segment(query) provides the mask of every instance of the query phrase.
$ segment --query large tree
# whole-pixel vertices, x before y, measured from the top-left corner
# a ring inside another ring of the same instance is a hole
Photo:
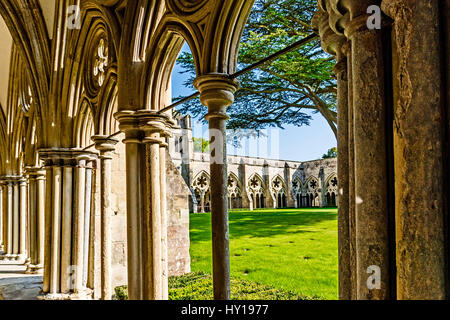
[[[286,124],[298,126],[309,125],[311,118],[311,113],[306,111],[320,112],[327,121],[335,134],[337,118],[336,107],[336,82],[332,75],[332,71],[335,61],[321,50],[319,40],[315,40],[296,50],[282,56],[276,60],[240,77],[241,88],[236,94],[236,102],[229,110],[231,118],[228,124],[229,129],[263,129],[269,127],[282,127]],[[316,8],[317,0],[256,0],[255,5],[242,39],[239,58],[239,67],[243,68],[260,60],[311,34],[313,30],[311,20]],[[186,113],[191,113],[194,117],[203,116],[206,111],[197,98],[183,105],[179,112]],[[192,55],[183,52],[178,61],[184,69],[184,73],[195,74]],[[192,87],[193,76],[185,82],[187,87]]]

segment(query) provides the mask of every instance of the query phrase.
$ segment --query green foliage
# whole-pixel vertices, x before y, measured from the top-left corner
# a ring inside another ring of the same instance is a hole
[[[201,138],[193,138],[194,147],[194,151],[197,152],[205,153],[210,151],[210,143],[208,140]]]
[[[325,153],[322,158],[324,159],[328,159],[335,158],[338,156],[338,151],[337,147],[336,147],[329,149],[326,155]]]
[[[263,129],[269,127],[282,127],[286,124],[299,126],[309,125],[311,118],[304,110],[311,110],[322,113],[332,128],[336,132],[336,82],[331,76],[335,61],[321,50],[320,41],[316,40],[291,53],[286,54],[275,61],[245,75],[240,78],[241,88],[236,94],[236,102],[229,110],[231,118],[228,124],[230,129]],[[316,9],[317,0],[256,0],[255,4],[242,39],[239,57],[239,68],[243,68],[260,60],[282,49],[312,33],[311,19]],[[180,111],[184,113],[190,112],[195,117],[204,116],[205,108],[201,106],[199,99],[195,99],[185,104]],[[193,75],[195,71],[192,55],[185,53],[179,58],[179,62],[185,71]],[[192,87],[192,78],[186,82],[186,86]]]
[[[120,286],[115,288],[115,299],[118,300],[128,300],[128,287],[126,286]]]
[[[213,281],[211,275],[202,272],[198,272],[176,277],[169,278],[169,300],[213,300]],[[289,291],[283,290],[241,279],[231,279],[231,290],[232,300],[311,300],[315,298],[304,297]],[[116,300],[128,300],[127,286],[116,288]]]

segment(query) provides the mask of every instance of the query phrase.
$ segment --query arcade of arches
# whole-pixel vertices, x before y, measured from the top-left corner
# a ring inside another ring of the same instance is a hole
[[[1,179],[0,264],[27,263],[29,272],[43,272],[42,299],[110,299],[112,294],[116,253],[126,251],[125,269],[130,299],[168,299],[168,274],[184,273],[189,269],[187,225],[189,209],[185,204],[191,190],[182,186],[179,172],[169,156],[167,141],[176,126],[170,112],[158,112],[171,104],[170,78],[175,61],[185,41],[189,44],[195,61],[197,77],[194,83],[206,108],[213,147],[208,178],[208,202],[212,214],[214,297],[218,299],[230,299],[230,277],[228,223],[228,194],[238,203],[239,185],[235,177],[228,180],[224,139],[228,108],[233,102],[238,83],[230,77],[236,70],[239,42],[253,4],[253,0],[76,0],[0,0],[0,173]],[[338,85],[338,121],[339,287],[340,299],[449,299],[448,200],[449,162],[449,56],[450,2],[443,0],[319,0],[313,23],[327,53],[337,56],[336,74]],[[263,178],[254,175],[249,186],[256,207],[267,205]],[[371,4],[382,8],[380,29],[369,30],[367,9]],[[286,204],[286,182],[275,177],[272,185],[278,207]],[[380,269],[380,287],[369,288],[367,269],[374,266]],[[120,242],[112,238],[111,230],[126,224]],[[180,253],[181,260],[174,263],[174,252]]]
[[[228,200],[228,207],[231,209],[292,208],[319,207],[336,207],[338,196],[337,163],[336,158],[302,162],[277,160],[266,158],[228,155],[228,182],[227,186]],[[211,194],[210,189],[211,181],[209,171],[210,158],[208,154],[195,151],[190,116],[178,116],[174,119],[178,125],[172,129],[172,136],[168,140],[168,145],[170,156],[186,183],[190,187],[192,195],[190,203],[190,211],[202,213],[210,211]]]

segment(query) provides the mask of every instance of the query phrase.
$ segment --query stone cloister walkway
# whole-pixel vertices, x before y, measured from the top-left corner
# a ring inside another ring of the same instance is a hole
[[[0,300],[37,300],[37,297],[42,289],[43,277],[40,275],[29,275],[25,274],[26,267],[22,265],[0,265]]]

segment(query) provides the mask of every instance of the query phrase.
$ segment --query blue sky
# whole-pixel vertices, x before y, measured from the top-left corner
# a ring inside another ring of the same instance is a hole
[[[264,137],[258,140],[254,139],[250,139],[241,143],[242,148],[238,149],[231,146],[228,147],[229,154],[233,154],[274,158],[285,160],[305,161],[319,159],[331,148],[337,145],[336,139],[331,129],[323,117],[319,114],[314,114],[310,126],[297,127],[291,126],[286,126],[284,130],[274,129],[264,133]],[[190,89],[186,88],[183,84],[189,76],[185,74],[180,75],[181,68],[176,64],[173,74],[172,82],[173,84],[173,97],[187,96],[194,92]],[[194,129],[194,137],[203,137],[207,138],[207,128],[200,123],[193,123]],[[186,45],[182,51],[189,50]]]

